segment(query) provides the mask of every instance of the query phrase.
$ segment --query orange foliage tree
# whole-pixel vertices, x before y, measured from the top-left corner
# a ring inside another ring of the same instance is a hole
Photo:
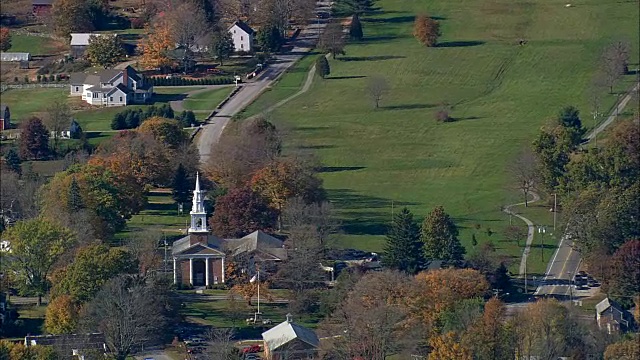
[[[147,35],[140,44],[142,54],[141,65],[148,69],[154,69],[168,67],[174,63],[168,56],[168,52],[175,48],[175,42],[172,37],[169,26],[166,21],[160,19],[147,30]]]
[[[273,301],[273,296],[269,288],[269,282],[262,282],[258,283],[257,281],[252,283],[248,281],[245,282],[237,283],[231,290],[232,292],[241,296],[246,300],[248,305],[251,306],[252,304],[252,298],[257,296],[259,286],[260,292],[260,296],[262,300]]]
[[[483,296],[489,288],[489,284],[481,273],[473,269],[444,269],[440,270],[419,273],[415,278],[416,283],[406,300],[413,318],[413,319],[421,322],[428,327],[433,326],[435,321],[440,315],[444,311],[448,310],[455,302],[460,300]]]
[[[9,29],[5,27],[0,27],[0,51],[6,51],[10,49],[11,47],[11,34]]]
[[[432,47],[437,45],[437,39],[441,34],[440,29],[440,25],[438,21],[434,20],[429,16],[425,14],[420,15],[416,16],[414,26],[414,35],[418,40],[419,42],[428,47]]]
[[[460,344],[454,332],[448,332],[438,336],[430,337],[429,344],[432,349],[429,355],[429,359],[448,360],[471,360],[472,356],[470,351]]]
[[[141,133],[147,133],[152,134],[155,139],[163,143],[173,149],[177,148],[188,140],[188,136],[178,121],[161,117],[152,117],[144,120],[144,122],[138,127],[137,131]]]
[[[69,334],[74,332],[78,322],[79,312],[79,307],[70,295],[61,295],[51,300],[46,310],[45,321],[45,327],[48,333],[55,334]]]

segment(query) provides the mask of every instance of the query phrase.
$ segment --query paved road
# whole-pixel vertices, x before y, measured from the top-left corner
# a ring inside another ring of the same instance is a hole
[[[581,258],[579,253],[573,249],[573,241],[566,235],[562,237],[557,249],[548,265],[543,282],[538,287],[534,295],[539,296],[553,296],[567,299],[583,293],[580,291],[576,291],[575,287],[571,286],[571,281],[578,270],[581,262]],[[634,91],[638,91],[640,87],[640,83],[636,83],[629,91],[612,112],[605,122],[604,122],[587,136],[587,143],[593,139],[617,118],[617,114],[622,112],[631,99]]]
[[[530,253],[530,249],[534,238],[535,228],[533,222],[527,218],[514,212],[511,207],[522,205],[526,205],[523,201],[522,203],[512,204],[505,207],[503,211],[518,218],[522,220],[526,223],[528,227],[528,231],[527,238],[521,261],[519,268],[519,276],[526,276],[526,265],[527,259]],[[533,199],[528,201],[529,204],[541,200],[537,193],[531,192]]]
[[[275,58],[259,76],[255,81],[245,84],[241,90],[210,120],[208,124],[204,125],[197,142],[201,163],[206,164],[209,159],[212,146],[217,143],[230,119],[233,116],[242,110],[258,97],[269,86],[294,63],[313,47],[317,40],[317,36],[327,24],[327,18],[318,20],[315,19],[304,29],[300,33],[293,43],[293,47],[291,51],[285,54],[279,54]],[[318,2],[318,6],[317,11],[328,13],[331,2]]]

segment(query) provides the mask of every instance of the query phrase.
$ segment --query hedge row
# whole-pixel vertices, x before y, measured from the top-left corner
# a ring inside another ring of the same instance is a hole
[[[230,77],[212,77],[200,79],[189,79],[177,77],[168,78],[156,77],[146,79],[149,81],[155,86],[178,86],[211,85],[215,85],[230,84],[234,83],[234,78]]]
[[[134,109],[126,109],[114,115],[114,117],[111,123],[111,128],[114,130],[120,130],[137,128],[142,122],[148,118],[156,116],[177,120],[181,123],[183,127],[190,127],[196,123],[196,119],[195,114],[191,111],[182,111],[182,113],[176,114],[174,113],[169,104],[163,104],[159,106],[151,105],[144,110],[140,108]]]

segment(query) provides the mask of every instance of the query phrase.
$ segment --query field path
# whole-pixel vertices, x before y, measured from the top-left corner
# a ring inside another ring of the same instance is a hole
[[[627,104],[632,99],[633,93],[640,90],[640,82],[637,82],[627,93],[625,97],[621,100],[613,110],[607,120],[594,129],[588,134],[586,138],[588,142],[592,140],[616,119],[618,114],[623,111]]]
[[[528,231],[527,238],[524,251],[521,260],[519,268],[519,276],[523,277],[526,272],[526,262],[530,252],[530,248],[534,238],[535,228],[533,222],[527,218],[514,212],[511,208],[515,206],[524,205],[526,204],[523,202],[521,203],[512,204],[507,206],[502,210],[506,213],[517,217],[522,220],[526,223],[528,227]],[[540,200],[539,195],[534,192],[530,192],[534,199],[528,201],[528,203],[532,203]]]

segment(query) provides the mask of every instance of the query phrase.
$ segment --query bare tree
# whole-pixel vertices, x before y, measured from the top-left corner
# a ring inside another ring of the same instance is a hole
[[[345,54],[344,50],[345,42],[345,36],[342,25],[340,23],[332,22],[327,25],[319,40],[318,47],[322,50],[332,54],[332,58],[335,59],[337,54],[343,55]]]
[[[57,151],[58,144],[62,131],[69,128],[72,119],[71,110],[65,99],[56,99],[46,110],[47,114],[44,118],[44,123],[49,131],[53,132],[53,145],[54,151]]]
[[[37,177],[24,176],[21,180],[18,175],[11,171],[0,171],[0,208],[5,216],[14,220],[26,219],[30,219],[38,216],[39,212],[39,202],[38,191],[45,181]]]
[[[209,359],[214,360],[236,360],[239,356],[239,351],[235,346],[233,339],[235,335],[235,332],[233,328],[212,328],[207,331],[206,336],[211,345],[208,348]]]
[[[329,202],[323,202],[319,204],[314,203],[310,204],[304,201],[302,198],[297,197],[288,200],[283,211],[283,219],[288,229],[293,229],[304,226],[312,226],[316,231],[321,247],[326,248],[329,236],[339,231],[340,225],[339,221],[332,216],[333,208]]]
[[[258,118],[233,127],[229,127],[226,134],[218,142],[213,145],[211,158],[205,169],[210,176],[212,180],[227,188],[232,188],[244,184],[254,172],[275,159],[281,152],[281,140],[278,130],[264,118]]]
[[[609,88],[609,92],[613,93],[613,88],[622,75],[627,74],[628,69],[630,46],[627,40],[616,40],[604,49],[601,59],[601,66],[606,84]]]
[[[531,150],[526,149],[516,158],[514,162],[509,168],[511,174],[514,180],[515,185],[517,189],[523,191],[525,207],[528,207],[528,197],[531,191],[535,190],[535,184],[537,177],[536,164],[536,160],[535,156]]]
[[[164,235],[160,229],[156,228],[138,233],[128,241],[127,246],[129,250],[136,258],[138,260],[140,275],[146,277],[151,271],[155,271],[161,268],[163,263],[163,258],[159,248],[159,244],[162,244]]]
[[[281,265],[277,275],[278,280],[284,287],[293,291],[294,301],[300,301],[305,291],[311,289],[322,287],[326,279],[325,273],[320,266],[321,262],[322,246],[316,229],[312,226],[298,226],[292,230],[287,242],[287,260]]]
[[[511,225],[504,229],[504,235],[506,239],[512,241],[516,242],[519,247],[519,241],[526,238],[528,234],[528,231],[526,227],[519,226],[515,225]]]
[[[163,334],[167,322],[166,295],[165,289],[150,281],[145,281],[124,274],[109,281],[87,306],[82,321],[83,328],[90,332],[98,331],[104,334],[108,348],[117,360],[125,360],[134,349],[154,341]]]
[[[211,31],[205,12],[201,5],[193,1],[185,1],[171,8],[165,13],[165,17],[168,21],[174,41],[178,47],[182,49],[183,53],[181,60],[186,71],[189,63],[193,60],[194,52],[198,50],[198,47],[208,43],[207,37],[210,37]]]
[[[369,80],[367,86],[367,92],[373,101],[376,109],[379,108],[379,104],[382,98],[388,93],[389,89],[389,85],[385,77],[379,76],[372,76]]]

